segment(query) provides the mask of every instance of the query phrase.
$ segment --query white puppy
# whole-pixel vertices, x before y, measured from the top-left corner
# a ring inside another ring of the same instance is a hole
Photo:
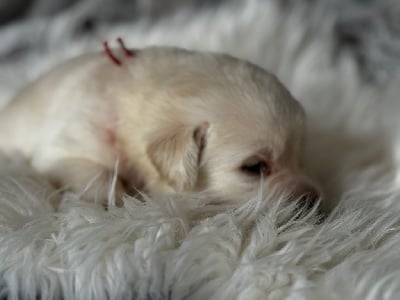
[[[33,167],[56,184],[81,192],[91,180],[96,179],[84,196],[89,199],[105,197],[117,159],[119,163],[117,187],[118,197],[125,191],[138,189],[151,195],[174,192],[201,191],[214,201],[241,202],[257,194],[262,179],[279,190],[287,189],[297,196],[306,193],[314,200],[318,197],[317,190],[299,168],[305,117],[302,107],[273,75],[250,63],[222,54],[195,52],[171,48],[150,48],[134,51],[125,49],[121,43],[122,48],[113,52],[106,46],[106,53],[88,54],[69,61],[57,67],[22,90],[0,114],[0,149],[9,154],[18,151],[30,159]]]

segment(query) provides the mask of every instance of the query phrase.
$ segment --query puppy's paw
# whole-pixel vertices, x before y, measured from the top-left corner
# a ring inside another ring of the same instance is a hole
[[[106,167],[85,159],[63,159],[54,162],[46,168],[43,172],[50,180],[54,185],[62,190],[69,190],[77,194],[82,200],[101,204],[106,207],[113,206],[122,206],[123,204],[122,198],[125,193],[125,188],[118,175],[106,168]]]
[[[84,200],[84,201],[97,203],[102,205],[106,208],[114,206],[119,207],[123,207],[123,198],[126,193],[125,186],[118,177],[110,172],[105,172],[99,176],[94,178],[94,180],[87,182],[83,181],[74,183],[70,183],[71,190],[79,195],[80,199]]]

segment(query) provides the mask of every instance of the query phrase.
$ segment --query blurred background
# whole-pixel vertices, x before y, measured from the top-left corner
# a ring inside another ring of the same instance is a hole
[[[186,10],[186,15],[200,15],[203,11],[221,9],[238,0],[0,0],[0,62],[18,59],[32,51],[40,51],[55,43],[60,44],[60,40],[53,36],[63,36],[64,40],[83,39],[88,36],[96,34],[101,27],[119,24],[139,22],[156,23],[163,19],[173,17]],[[334,52],[337,54],[343,51],[350,52],[354,57],[358,64],[362,78],[368,81],[384,82],[395,73],[399,65],[400,49],[400,1],[396,0],[266,0],[277,4],[284,11],[303,10],[306,23],[309,16],[319,16],[318,22],[329,20],[334,23],[332,34],[335,44]],[[185,22],[191,23],[189,16]]]

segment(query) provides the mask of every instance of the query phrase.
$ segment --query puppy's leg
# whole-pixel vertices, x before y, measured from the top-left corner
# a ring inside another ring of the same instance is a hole
[[[48,165],[47,169],[40,171],[45,175],[57,186],[64,187],[68,189],[81,194],[82,199],[88,201],[92,201],[106,205],[111,201],[110,197],[115,197],[115,205],[122,206],[122,197],[125,192],[124,188],[117,174],[116,180],[114,188],[114,193],[110,193],[111,185],[114,176],[114,172],[106,167],[86,159],[78,158],[65,158],[55,161]]]

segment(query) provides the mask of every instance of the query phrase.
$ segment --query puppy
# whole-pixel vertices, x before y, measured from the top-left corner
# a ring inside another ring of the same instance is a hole
[[[239,203],[256,195],[262,181],[278,190],[289,190],[294,196],[309,195],[312,202],[318,198],[318,190],[300,169],[300,156],[303,138],[305,117],[303,109],[276,77],[251,63],[222,54],[196,52],[173,48],[150,48],[138,50],[128,50],[121,44],[122,48],[118,50],[106,48],[106,53],[87,54],[69,61],[55,68],[19,92],[6,108],[0,112],[0,149],[9,154],[19,152],[30,159],[32,166],[39,172],[46,175],[55,184],[79,192],[85,191],[84,198],[104,201],[118,160],[116,192],[118,198],[126,191],[139,190],[152,195],[163,193],[204,192],[211,201]]]

